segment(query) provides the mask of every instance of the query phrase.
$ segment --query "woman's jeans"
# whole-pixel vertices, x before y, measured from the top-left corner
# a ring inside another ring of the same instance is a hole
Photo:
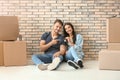
[[[66,53],[65,57],[66,61],[71,60],[75,62],[78,62],[78,60],[82,60],[84,56],[83,54],[84,54],[81,50],[81,52],[77,52],[74,47],[70,47]],[[79,55],[77,54],[79,53]]]
[[[34,54],[32,57],[32,61],[37,65],[41,64],[52,63],[53,58],[54,60],[53,53],[46,53],[44,54]],[[62,63],[63,57],[64,56],[59,56],[59,57]]]

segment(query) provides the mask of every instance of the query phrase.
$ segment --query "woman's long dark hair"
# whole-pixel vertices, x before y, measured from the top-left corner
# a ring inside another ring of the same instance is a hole
[[[76,37],[76,33],[74,29],[74,27],[70,22],[66,22],[68,23],[65,23],[63,27],[63,31],[64,37],[68,37],[70,35],[66,32],[65,27],[66,25],[70,25],[73,31],[72,30],[73,38],[73,42],[75,45]]]

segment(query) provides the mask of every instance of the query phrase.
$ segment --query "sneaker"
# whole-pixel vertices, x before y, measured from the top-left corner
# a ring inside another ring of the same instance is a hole
[[[76,62],[72,61],[73,60],[69,60],[67,61],[68,65],[69,65],[75,68],[76,69],[80,68],[79,67]]]
[[[40,70],[47,70],[48,64],[39,64],[38,67]]]
[[[54,58],[51,64],[50,63],[47,69],[50,70],[55,70],[59,64],[60,63],[60,59],[61,58],[58,57]]]
[[[81,68],[85,67],[83,65],[83,63],[80,59],[78,62],[79,67]]]

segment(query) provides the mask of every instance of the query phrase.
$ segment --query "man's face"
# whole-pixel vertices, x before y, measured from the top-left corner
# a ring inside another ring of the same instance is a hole
[[[59,33],[61,31],[62,27],[62,25],[60,23],[56,22],[53,27],[53,29],[55,33]]]

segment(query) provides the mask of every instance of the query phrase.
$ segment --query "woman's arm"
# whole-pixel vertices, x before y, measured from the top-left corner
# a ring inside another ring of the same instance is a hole
[[[76,41],[74,47],[77,49],[82,49],[83,45],[83,37],[79,34],[77,34],[76,37]]]

